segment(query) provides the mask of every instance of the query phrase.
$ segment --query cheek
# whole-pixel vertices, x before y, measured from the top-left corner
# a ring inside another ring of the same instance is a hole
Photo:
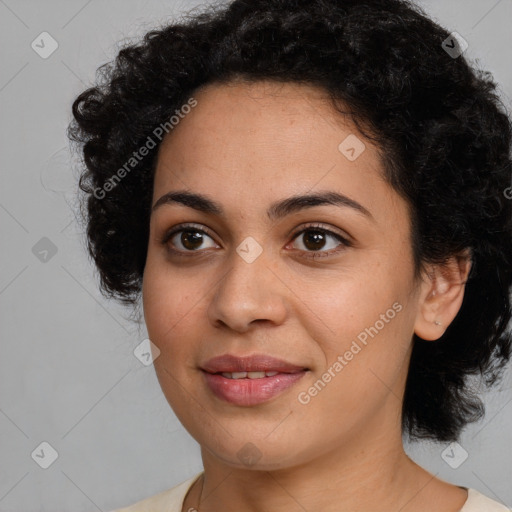
[[[302,311],[296,313],[304,319],[309,319],[309,325],[302,323],[309,332],[309,337],[316,340],[322,353],[317,359],[319,373],[331,371],[326,377],[329,381],[330,392],[324,394],[325,398],[332,393],[350,409],[360,407],[361,400],[371,401],[388,391],[384,385],[380,391],[375,388],[381,380],[391,386],[402,372],[411,342],[410,332],[412,328],[410,306],[407,302],[408,283],[405,278],[401,280],[382,267],[374,272],[360,271],[347,274],[336,280],[325,280],[320,287],[303,285],[301,296]]]
[[[175,339],[177,334],[187,322],[189,316],[194,315],[194,309],[201,307],[201,290],[204,296],[205,290],[195,286],[194,281],[176,272],[171,272],[161,265],[155,264],[148,257],[143,283],[143,304],[145,321],[150,339],[162,350]]]
[[[376,269],[372,273],[362,269],[358,269],[353,271],[327,275],[322,278],[309,281],[303,281],[298,285],[294,286],[294,291],[300,299],[299,303],[302,305],[301,317],[313,320],[310,328],[323,330],[323,338],[329,340],[329,345],[331,349],[341,348],[348,340],[353,338],[380,319],[380,315],[385,314],[401,297],[400,286],[394,278],[385,276]],[[394,317],[395,312],[391,311],[388,316]]]

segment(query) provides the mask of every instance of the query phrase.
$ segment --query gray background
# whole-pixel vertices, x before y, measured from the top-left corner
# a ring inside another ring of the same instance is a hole
[[[80,226],[74,220],[76,173],[71,172],[65,130],[70,119],[70,103],[94,78],[96,67],[115,56],[121,41],[140,35],[200,1],[75,0],[71,1],[0,0],[0,152],[1,158],[0,191],[1,260],[0,275],[0,511],[107,511],[167,489],[202,470],[198,446],[176,419],[161,392],[152,366],[144,366],[132,352],[146,336],[145,327],[130,320],[130,311],[101,297],[92,265],[87,258]],[[487,412],[485,419],[469,427],[459,442],[469,457],[456,469],[449,466],[441,455],[447,446],[427,442],[406,447],[413,458],[437,476],[458,484],[474,488],[512,507],[512,373],[509,368],[501,385],[485,397]],[[511,30],[512,0],[429,0],[421,3],[439,23],[462,34],[470,46],[465,54],[493,73],[509,112],[512,104]],[[53,54],[44,60],[30,46],[43,30],[49,32],[59,45]],[[56,450],[59,456],[47,470],[36,464],[50,454],[39,447],[45,441]],[[455,446],[455,460],[464,452]]]

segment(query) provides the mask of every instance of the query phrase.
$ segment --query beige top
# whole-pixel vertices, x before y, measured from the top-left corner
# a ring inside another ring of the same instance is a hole
[[[128,507],[111,511],[109,512],[181,512],[185,496],[196,480],[201,476],[202,472],[170,489],[137,502]],[[512,510],[492,499],[482,494],[474,489],[468,488],[468,497],[463,507],[459,512],[512,512]],[[194,508],[186,512],[197,512]]]

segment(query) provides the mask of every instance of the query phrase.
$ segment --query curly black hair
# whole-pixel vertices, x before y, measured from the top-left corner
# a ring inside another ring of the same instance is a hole
[[[512,126],[490,73],[469,65],[456,38],[408,0],[237,0],[229,3],[205,6],[166,26],[148,32],[141,41],[124,46],[113,61],[100,67],[95,85],[78,96],[72,105],[74,119],[67,130],[70,138],[83,153],[83,171],[80,178],[81,203],[87,228],[87,248],[99,272],[102,294],[134,306],[140,298],[147,248],[154,172],[163,125],[167,134],[172,128],[170,121],[203,85],[236,80],[294,82],[317,86],[327,92],[338,111],[348,113],[361,132],[381,149],[386,179],[411,207],[412,247],[417,273],[428,263],[442,263],[465,249],[471,252],[472,266],[460,311],[439,341],[428,343],[415,335],[402,409],[402,430],[412,439],[457,440],[465,425],[483,417],[484,405],[469,383],[470,377],[482,375],[488,387],[497,381],[511,355],[510,292],[512,281],[512,204],[505,191],[510,187],[512,173],[511,150]],[[137,148],[148,147],[150,138],[154,144],[141,159]]]

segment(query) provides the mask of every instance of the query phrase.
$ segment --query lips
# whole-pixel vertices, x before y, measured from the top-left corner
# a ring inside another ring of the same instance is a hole
[[[270,400],[291,387],[305,375],[308,369],[279,359],[264,355],[256,355],[245,357],[238,357],[227,354],[208,360],[202,367],[205,383],[213,395],[225,402],[240,406],[254,406]]]
[[[228,354],[209,359],[202,367],[203,370],[211,374],[222,373],[253,372],[274,372],[291,374],[305,370],[306,368],[292,364],[280,359],[264,355],[255,355],[243,357],[239,357]]]
[[[226,378],[237,379],[247,378],[252,379],[271,377],[279,373],[280,372],[274,371],[250,371],[248,372],[222,372],[221,375]]]

